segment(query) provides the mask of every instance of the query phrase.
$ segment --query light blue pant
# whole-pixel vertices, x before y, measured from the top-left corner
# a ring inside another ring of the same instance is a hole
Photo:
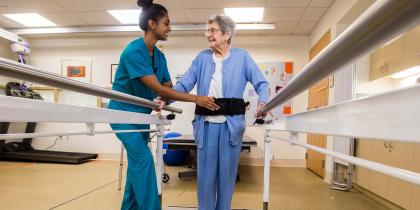
[[[126,182],[125,190],[121,210],[159,210],[161,209],[159,196],[157,190],[157,183],[154,164],[153,157],[148,146],[148,137],[147,133],[119,133],[117,136],[123,144],[127,152],[128,164]],[[134,128],[129,125],[112,125],[113,130],[130,129],[137,129],[139,128]]]
[[[234,146],[230,145],[229,138],[229,132],[227,123],[223,123],[219,124],[206,122],[204,128],[204,138],[203,147],[197,150],[198,170],[197,174],[198,186],[198,210],[230,210],[231,206],[231,202],[233,194],[242,143]]]

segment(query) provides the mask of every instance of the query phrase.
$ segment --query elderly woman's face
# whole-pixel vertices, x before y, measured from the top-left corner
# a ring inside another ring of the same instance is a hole
[[[229,32],[223,33],[220,29],[219,25],[215,22],[208,24],[208,28],[206,32],[206,34],[208,42],[210,48],[213,48],[218,47],[226,43],[228,42],[226,41],[230,38],[230,34]]]

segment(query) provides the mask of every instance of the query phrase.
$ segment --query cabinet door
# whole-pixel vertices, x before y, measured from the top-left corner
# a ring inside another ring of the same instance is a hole
[[[414,144],[404,143],[396,143],[392,142],[387,145],[391,148],[389,154],[389,165],[392,166],[412,171],[413,170],[414,148]],[[412,184],[392,177],[388,177],[388,181],[387,194],[386,198],[390,201],[406,209],[409,209],[411,205],[411,196]]]
[[[366,189],[370,188],[369,187],[369,170],[365,168],[359,166],[355,166],[355,175],[356,183],[360,186]],[[371,141],[367,139],[358,139],[357,141],[356,154],[357,157],[369,160],[370,158],[371,160],[370,153],[370,147]]]
[[[412,191],[411,208],[412,210],[416,210],[420,209],[420,186],[413,184],[412,187]],[[413,171],[419,173],[420,173],[420,144],[415,144],[414,147],[414,158]]]
[[[385,48],[386,53],[385,66],[382,76],[386,76],[402,70],[403,68],[403,38],[401,37],[388,44]]]
[[[368,190],[380,196],[385,198],[386,196],[388,176],[378,172],[372,171],[370,171],[369,180],[369,186]],[[384,142],[382,141],[373,140],[371,143],[371,151],[370,149],[371,156],[371,160],[378,163],[387,164],[389,159],[389,152],[384,146]]]
[[[370,79],[371,81],[379,78],[382,77],[385,67],[385,61],[386,57],[385,52],[385,47],[382,47],[373,52],[370,56]]]
[[[415,66],[420,65],[420,25],[413,30],[408,32],[404,37],[404,59],[403,57],[404,68],[409,68]]]

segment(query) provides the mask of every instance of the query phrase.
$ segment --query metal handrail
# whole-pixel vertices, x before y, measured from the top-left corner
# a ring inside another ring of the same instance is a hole
[[[28,65],[22,64],[17,62],[2,58],[0,58],[0,76],[3,76],[37,83],[51,86],[70,90],[75,91],[82,93],[111,99],[151,108],[158,108],[159,104],[148,100],[137,97],[127,94],[115,91],[80,81],[73,80],[51,72],[48,72],[39,68]],[[164,110],[176,113],[182,113],[182,109],[166,106],[162,109]]]
[[[420,1],[416,0],[378,0],[372,5],[360,16],[340,35],[335,39],[310,62],[304,68],[295,78],[272,99],[266,105],[261,112],[266,113],[307,89],[330,74],[339,70],[339,68],[347,64],[358,57],[402,33],[417,24],[420,18]]]

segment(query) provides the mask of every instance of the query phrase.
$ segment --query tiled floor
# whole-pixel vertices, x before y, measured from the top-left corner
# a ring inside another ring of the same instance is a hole
[[[120,208],[123,191],[117,190],[118,181],[118,161],[98,161],[77,165],[10,162],[0,161],[0,209],[14,210],[43,209],[73,210],[77,209],[102,210]],[[356,191],[344,192],[332,190],[329,185],[310,172],[303,168],[272,168],[271,172],[270,195],[269,209],[277,210],[288,209],[319,209],[325,210],[329,209],[354,210],[386,209],[385,207]],[[232,207],[236,209],[262,209],[262,167],[240,166],[241,182],[236,185]],[[195,179],[179,180],[176,173],[185,169],[177,167],[166,167],[167,172],[172,176],[168,184],[164,184],[163,199],[163,205],[167,210],[184,209],[178,207],[196,207]]]

